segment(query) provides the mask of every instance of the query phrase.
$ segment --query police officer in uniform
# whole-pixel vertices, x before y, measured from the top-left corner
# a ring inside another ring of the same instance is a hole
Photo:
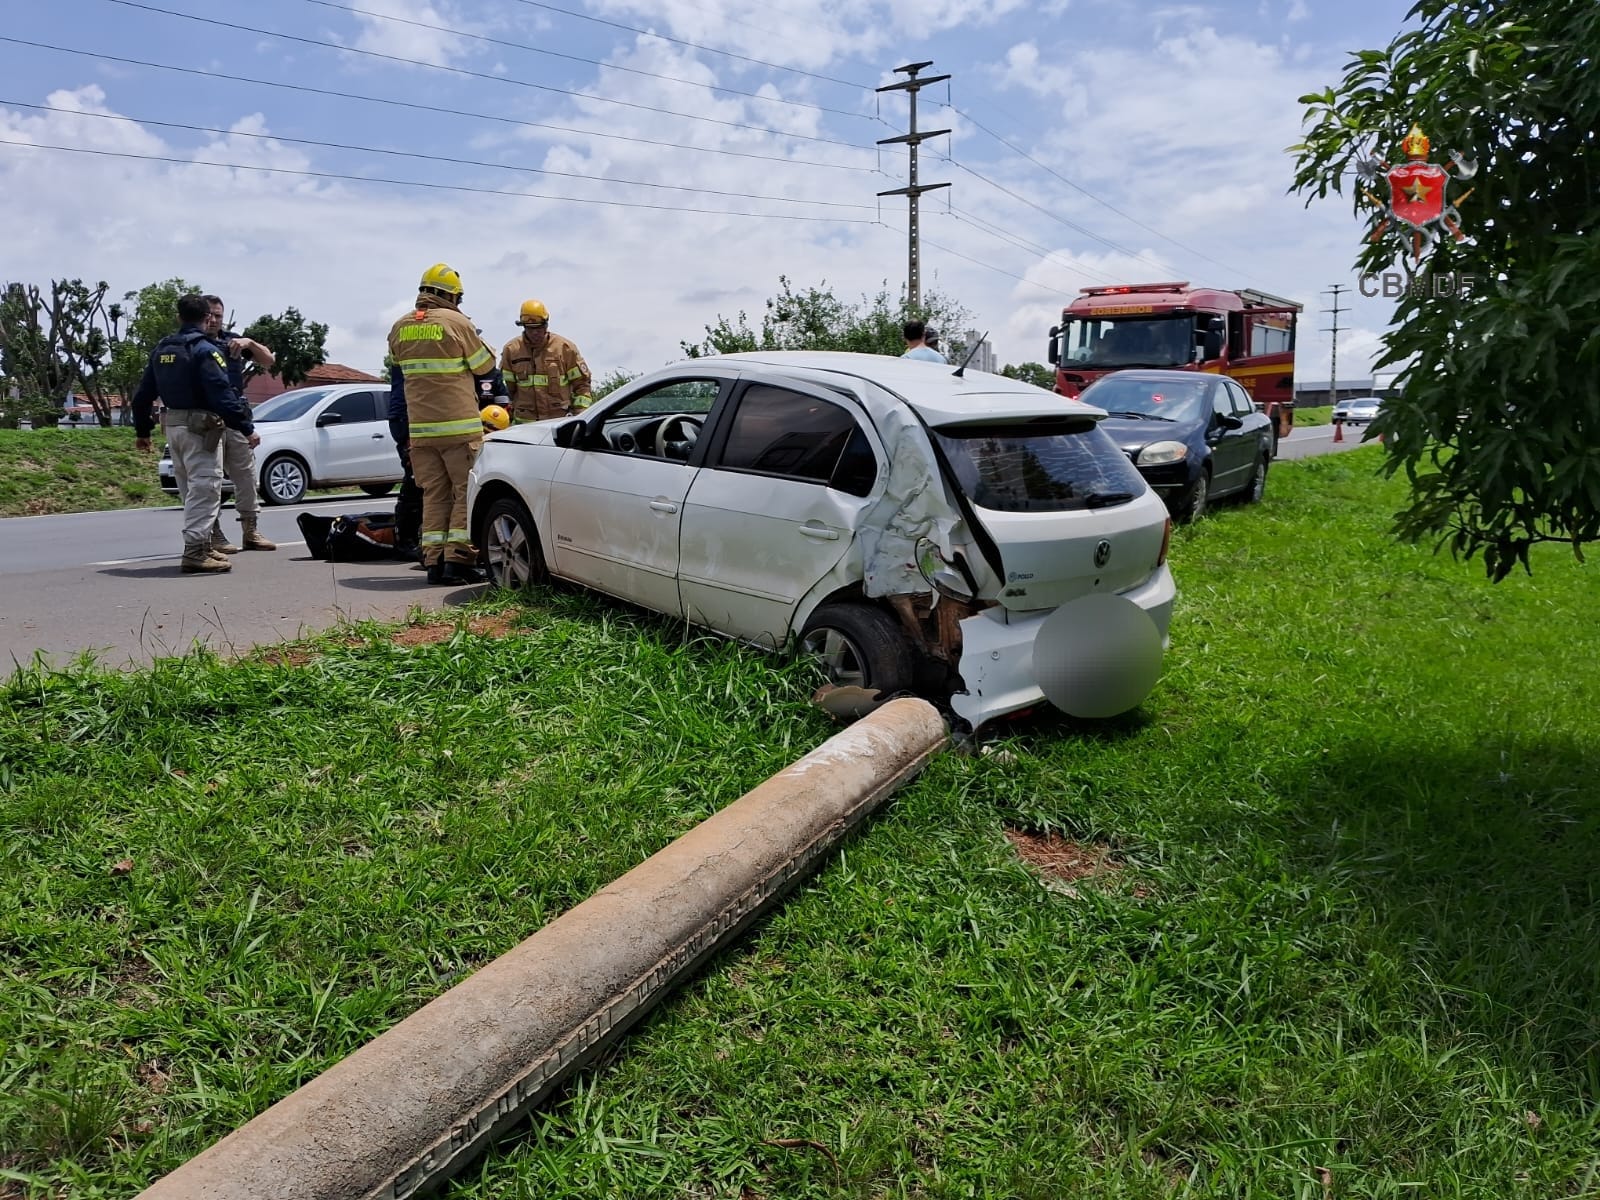
[[[513,420],[536,421],[570,415],[592,404],[592,382],[589,369],[575,345],[568,339],[549,332],[549,310],[540,300],[526,300],[521,306],[517,323],[523,332],[503,346],[500,368],[510,400]]]
[[[261,534],[258,527],[260,503],[257,491],[253,448],[242,434],[230,429],[224,433],[223,446],[224,473],[234,486],[235,506],[242,530],[242,545],[234,545],[227,540],[219,521],[212,532],[212,547],[217,553],[232,554],[241,551],[274,551],[278,546]],[[242,399],[245,388],[243,358],[248,357],[259,371],[271,371],[276,358],[268,347],[251,339],[224,329],[225,307],[220,296],[204,295],[209,307],[209,316],[204,328],[206,335],[223,351],[230,384]]]
[[[219,573],[231,570],[231,560],[212,550],[211,540],[221,509],[222,441],[225,429],[238,430],[252,449],[259,444],[247,402],[230,386],[224,356],[202,330],[211,309],[202,295],[188,294],[178,300],[179,331],[162,339],[155,348],[132,400],[137,449],[149,452],[154,422],[151,409],[158,396],[165,407],[164,428],[184,509],[182,573]]]
[[[391,413],[404,412],[407,425],[407,452],[416,482],[422,488],[421,552],[430,583],[451,584],[483,582],[467,527],[466,494],[468,475],[482,445],[483,429],[479,403],[480,387],[493,387],[494,359],[470,320],[458,310],[463,291],[458,272],[440,262],[423,273],[414,310],[396,321],[389,335],[391,366]]]

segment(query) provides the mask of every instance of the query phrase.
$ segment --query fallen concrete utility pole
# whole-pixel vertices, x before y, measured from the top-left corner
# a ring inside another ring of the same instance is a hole
[[[821,745],[482,969],[145,1190],[144,1200],[353,1200],[358,1197],[407,1197],[439,1185],[619,1036],[666,993],[782,896],[848,832],[942,748],[947,732],[935,708],[919,699],[894,700]]]

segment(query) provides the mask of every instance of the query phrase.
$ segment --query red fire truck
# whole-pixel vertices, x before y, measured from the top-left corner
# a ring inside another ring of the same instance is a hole
[[[1237,380],[1274,421],[1275,437],[1288,436],[1294,420],[1293,363],[1297,317],[1303,305],[1258,291],[1193,288],[1185,281],[1084,288],[1082,296],[1064,308],[1062,324],[1050,331],[1049,361],[1056,367],[1056,391],[1071,398],[1109,371],[1135,367],[1197,370],[1225,374]]]

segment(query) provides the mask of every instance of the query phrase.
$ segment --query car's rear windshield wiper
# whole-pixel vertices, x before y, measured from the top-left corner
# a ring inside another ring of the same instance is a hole
[[[1102,492],[1090,493],[1084,496],[1085,507],[1092,509],[1123,503],[1134,498],[1134,493],[1124,491],[1122,492]]]

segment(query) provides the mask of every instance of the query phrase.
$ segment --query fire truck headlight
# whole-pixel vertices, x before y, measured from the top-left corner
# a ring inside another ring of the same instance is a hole
[[[1184,443],[1176,441],[1159,441],[1146,447],[1138,453],[1136,462],[1142,466],[1154,466],[1180,462],[1188,456],[1188,448]]]

